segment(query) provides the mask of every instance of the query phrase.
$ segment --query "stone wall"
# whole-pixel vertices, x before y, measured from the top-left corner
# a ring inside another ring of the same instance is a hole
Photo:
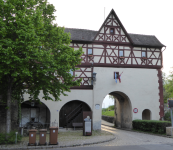
[[[113,123],[114,123],[114,117],[106,116],[102,116],[102,119],[108,122]]]

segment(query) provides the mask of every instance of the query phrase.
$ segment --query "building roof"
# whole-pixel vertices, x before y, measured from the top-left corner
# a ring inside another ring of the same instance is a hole
[[[162,47],[166,46],[164,45],[153,35],[148,35],[134,34],[130,34],[129,32],[129,35],[132,40],[134,45],[138,45],[138,46],[142,45],[143,46],[154,46],[158,47]]]
[[[71,34],[71,40],[84,41],[93,41],[95,36],[96,35],[98,31],[89,30],[83,29],[79,29],[69,28],[65,28],[65,32],[70,32]]]
[[[154,47],[152,46],[158,47],[162,47],[166,46],[164,45],[153,35],[148,35],[136,34],[132,34],[128,33],[128,34],[130,37],[135,47],[136,46],[150,46]],[[89,30],[85,29],[66,28],[65,27],[65,32],[69,33],[70,31],[71,35],[71,40],[76,41],[87,41],[91,42],[95,39],[94,38],[98,32],[98,31]]]

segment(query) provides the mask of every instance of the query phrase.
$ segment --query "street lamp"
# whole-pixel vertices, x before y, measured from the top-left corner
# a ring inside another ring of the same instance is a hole
[[[91,85],[93,85],[93,81],[96,81],[96,74],[98,73],[93,72],[92,75]]]

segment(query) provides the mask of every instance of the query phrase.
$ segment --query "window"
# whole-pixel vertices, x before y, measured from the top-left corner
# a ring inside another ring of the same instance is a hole
[[[142,53],[142,57],[146,57],[146,52],[143,51]]]
[[[71,68],[69,73],[73,76],[73,72]]]
[[[116,79],[118,79],[119,78],[119,72],[114,72],[114,79],[115,79],[115,76],[116,76]],[[116,74],[116,75],[115,75]]]
[[[88,50],[88,55],[93,55],[92,49],[90,47]]]
[[[124,57],[124,51],[120,50],[119,53],[119,57]]]
[[[110,34],[114,34],[114,28],[110,28]]]

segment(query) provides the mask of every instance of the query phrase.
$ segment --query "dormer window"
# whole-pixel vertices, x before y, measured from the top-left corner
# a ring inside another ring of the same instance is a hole
[[[114,28],[110,28],[110,34],[114,34]]]
[[[88,55],[93,55],[93,52],[91,48],[88,48]]]

